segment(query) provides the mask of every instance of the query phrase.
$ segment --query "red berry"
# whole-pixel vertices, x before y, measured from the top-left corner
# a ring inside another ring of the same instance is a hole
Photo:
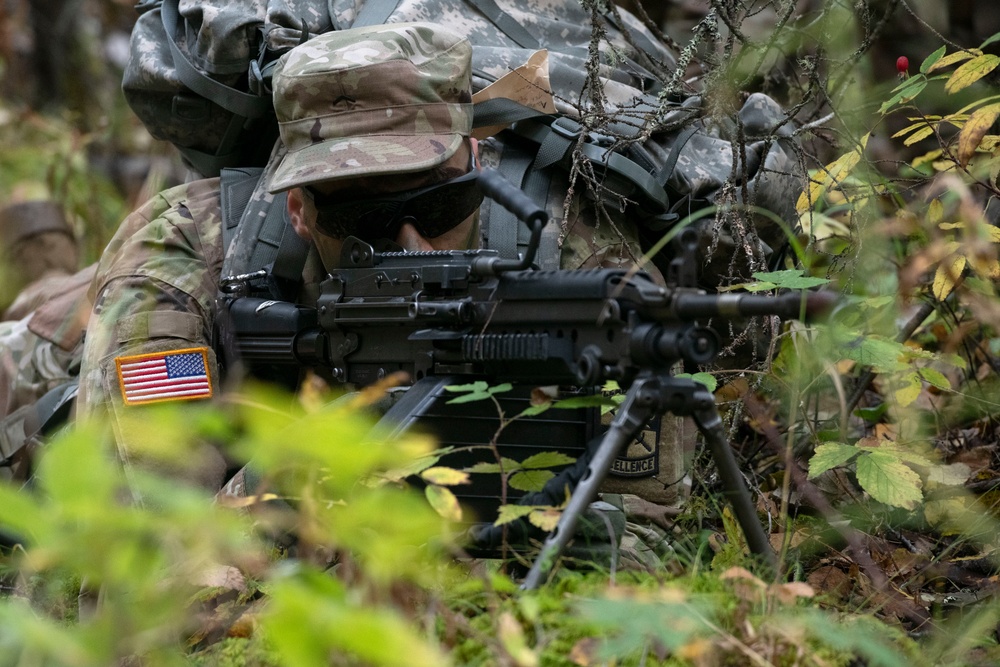
[[[900,56],[896,62],[896,66],[898,73],[903,74],[907,73],[909,68],[909,62],[907,56]]]

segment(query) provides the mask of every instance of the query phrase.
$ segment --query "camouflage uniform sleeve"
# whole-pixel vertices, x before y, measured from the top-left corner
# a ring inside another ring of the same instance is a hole
[[[142,435],[137,418],[147,408],[146,403],[210,398],[218,384],[218,366],[211,344],[213,324],[212,310],[222,263],[218,178],[190,183],[157,195],[125,220],[103,255],[92,289],[94,306],[88,326],[82,361],[78,415],[89,419],[110,420],[120,458],[127,473],[141,463]],[[157,364],[162,359],[167,382],[174,382],[176,373],[186,377],[189,362],[201,364],[206,381],[194,392],[160,390],[160,378],[137,384],[120,365],[124,363]],[[191,469],[162,471],[215,490],[220,488],[226,465],[218,452],[206,445],[192,459]]]
[[[33,332],[29,327],[30,315],[20,320],[0,322],[0,458],[9,458],[25,443],[27,436],[37,428],[37,420],[33,419],[35,402],[48,391],[72,380],[78,360],[78,349],[67,350]],[[1,478],[9,475],[9,468],[2,468]]]

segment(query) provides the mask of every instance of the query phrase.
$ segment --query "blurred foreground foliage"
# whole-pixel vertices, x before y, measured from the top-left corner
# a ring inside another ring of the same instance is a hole
[[[698,556],[684,575],[620,573],[612,586],[605,570],[567,571],[545,589],[527,594],[493,564],[459,559],[453,529],[416,493],[389,481],[402,469],[420,469],[434,444],[421,436],[386,443],[369,437],[372,424],[351,405],[307,411],[292,399],[261,390],[221,408],[151,409],[141,419],[153,437],[142,455],[148,469],[176,470],[193,461],[199,437],[228,442],[229,452],[252,459],[262,480],[258,496],[221,500],[169,478],[130,469],[129,484],[102,444],[100,429],[82,426],[46,445],[32,488],[0,487],[0,521],[12,546],[5,554],[7,594],[0,603],[0,664],[19,665],[387,665],[475,665],[718,664],[726,660],[767,664],[806,653],[830,664],[845,664],[852,655],[866,656],[873,664],[904,665],[917,649],[900,633],[867,619],[823,610],[806,583],[768,584],[744,568],[704,569]]]

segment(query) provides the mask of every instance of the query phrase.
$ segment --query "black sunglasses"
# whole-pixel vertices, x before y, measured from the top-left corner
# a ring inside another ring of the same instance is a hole
[[[483,195],[477,183],[479,173],[475,166],[474,156],[470,155],[470,171],[464,175],[432,185],[370,198],[343,200],[344,193],[324,194],[307,185],[303,189],[314,202],[317,212],[316,224],[324,234],[340,239],[354,236],[370,244],[380,239],[394,240],[404,222],[409,222],[426,238],[435,238],[451,230],[475,212],[482,203]]]

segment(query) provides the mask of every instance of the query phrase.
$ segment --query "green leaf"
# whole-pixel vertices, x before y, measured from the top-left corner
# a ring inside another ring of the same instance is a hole
[[[922,381],[918,373],[914,371],[903,375],[899,380],[900,386],[894,390],[894,396],[900,407],[906,407],[912,404],[920,395],[923,386]]]
[[[918,75],[903,79],[892,89],[893,93],[903,91],[917,86],[921,82],[926,81],[926,78],[922,76]]]
[[[462,385],[452,385],[444,387],[446,390],[457,393],[460,392],[485,392],[489,386],[487,382],[483,381],[477,381],[473,383]]]
[[[0,524],[17,539],[31,538],[36,537],[38,530],[47,533],[58,526],[55,518],[31,496],[27,493],[5,484],[0,486]]]
[[[720,291],[726,292],[741,289],[754,293],[762,291],[767,291],[776,289],[777,285],[773,283],[764,281],[759,281],[751,283],[742,283],[729,286],[720,289]]]
[[[857,615],[846,617],[842,620],[833,621],[830,615],[819,609],[811,609],[799,607],[790,610],[781,616],[773,618],[776,627],[781,627],[790,632],[789,628],[800,628],[804,636],[822,638],[825,645],[843,654],[860,657],[859,663],[882,667],[910,667],[916,663],[905,651],[901,651],[899,646],[882,627],[877,632],[867,616]]]
[[[860,447],[867,451],[878,451],[892,455],[907,463],[927,468],[932,468],[935,464],[922,454],[905,449],[896,443],[887,444],[877,448],[872,448]]]
[[[531,456],[521,462],[522,469],[540,469],[556,467],[571,464],[575,462],[575,458],[559,452],[542,452]]]
[[[539,507],[527,505],[502,505],[499,509],[497,518],[494,523],[495,526],[500,526],[511,522],[528,515]]]
[[[933,65],[929,66],[928,71],[931,72],[947,67],[953,64],[974,58],[982,54],[981,49],[969,49],[955,52],[943,57],[939,58]]]
[[[957,354],[953,353],[946,353],[942,352],[937,355],[938,360],[963,370],[968,369],[968,364],[964,358]]]
[[[857,447],[840,443],[825,443],[816,447],[813,457],[809,460],[809,470],[808,477],[813,478],[833,468],[844,464],[848,462],[862,451]]]
[[[905,346],[895,341],[869,335],[850,342],[839,350],[844,357],[853,360],[863,365],[872,367],[876,372],[889,372],[907,369],[907,364],[900,360],[909,352]]]
[[[406,478],[419,473],[433,466],[438,463],[441,457],[452,449],[454,449],[449,447],[446,451],[440,451],[432,455],[418,458],[403,466],[387,470],[382,476],[385,480],[399,482]]]
[[[935,63],[946,53],[946,46],[941,46],[941,47],[926,57],[920,66],[919,71],[922,73],[927,73],[930,67]]]
[[[476,391],[461,395],[446,402],[446,404],[462,404],[482,400],[487,400],[491,398],[491,393],[485,391],[481,392],[474,392]]]
[[[516,473],[511,476],[508,482],[510,487],[517,490],[529,492],[541,491],[547,481],[555,476],[550,470],[524,470]]]
[[[423,637],[416,627],[399,613],[392,609],[347,602],[341,592],[335,598],[320,587],[318,575],[310,581],[284,581],[275,583],[269,595],[269,605],[261,620],[262,630],[270,645],[274,646],[283,664],[299,667],[326,667],[335,655],[340,663],[390,667],[405,663],[409,667],[437,667],[451,663],[435,643]]]
[[[484,381],[477,381],[472,384],[447,386],[446,385],[445,389],[452,392],[469,392],[448,401],[447,404],[461,404],[490,398],[495,394],[507,392],[512,389],[512,384],[506,383],[491,387]]]
[[[556,402],[553,407],[559,409],[572,409],[609,406],[614,407],[621,401],[616,402],[614,396],[607,396],[595,394],[590,396],[581,396],[564,399]]]
[[[910,101],[920,94],[927,85],[927,79],[921,76],[909,79],[910,84],[895,94],[880,106],[879,113],[883,114],[896,105]]]
[[[857,459],[857,477],[862,488],[878,501],[891,506],[913,510],[922,498],[920,477],[895,454],[879,450],[872,450]]]
[[[803,276],[803,270],[797,270],[793,269],[773,272],[757,272],[753,274],[753,277],[761,281],[773,283],[777,288],[790,289],[805,289],[830,283],[829,279]]]
[[[866,297],[861,300],[859,305],[867,309],[877,311],[883,311],[886,307],[895,302],[897,297],[894,295],[887,295],[889,296],[870,297]]]
[[[704,385],[709,392],[714,392],[718,385],[716,378],[711,373],[703,372],[699,372],[694,374],[684,373],[678,374],[674,377],[683,378],[687,378]]]
[[[487,462],[480,462],[464,469],[465,472],[472,473],[476,473],[499,474],[503,472],[511,473],[521,469],[521,464],[513,459],[502,457],[501,459],[502,465],[497,463]]]
[[[531,405],[523,410],[518,416],[523,417],[534,417],[547,411],[554,406],[551,402],[547,402],[536,405]]]
[[[980,49],[999,40],[1000,40],[1000,33],[996,33],[988,38],[980,45]]]
[[[855,409],[854,414],[864,420],[870,422],[876,422],[888,411],[889,403],[883,402],[876,406],[867,408],[865,407]]]
[[[947,390],[952,388],[951,384],[947,377],[944,374],[937,370],[932,368],[921,368],[919,372],[922,378],[930,384],[936,387]]]

